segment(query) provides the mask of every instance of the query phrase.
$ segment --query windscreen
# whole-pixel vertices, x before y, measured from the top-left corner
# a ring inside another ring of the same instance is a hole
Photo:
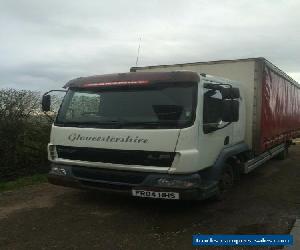
[[[56,120],[55,124],[59,126],[99,127],[128,128],[180,128],[190,126],[194,123],[197,94],[197,83],[157,83],[146,86],[139,86],[104,88],[84,88],[70,89],[67,93],[62,104]]]

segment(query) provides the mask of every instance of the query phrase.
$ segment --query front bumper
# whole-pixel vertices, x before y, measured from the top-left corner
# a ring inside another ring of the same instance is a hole
[[[126,171],[91,168],[56,164],[52,163],[52,167],[50,172],[48,175],[48,181],[53,184],[58,185],[86,189],[93,189],[106,191],[119,192],[125,193],[132,196],[132,190],[145,190],[161,192],[174,192],[179,193],[180,200],[200,200],[208,198],[218,193],[217,182],[204,182],[198,173],[185,175],[181,174],[164,174],[149,172],[140,172]],[[174,186],[163,186],[157,183],[157,180],[170,180],[171,185],[176,185]]]

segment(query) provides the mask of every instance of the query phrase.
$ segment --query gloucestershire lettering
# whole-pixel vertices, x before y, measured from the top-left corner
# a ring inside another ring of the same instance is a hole
[[[68,136],[68,140],[73,141],[71,142],[78,141],[89,141],[106,142],[110,142],[119,143],[117,142],[124,143],[148,143],[148,139],[142,138],[141,138],[138,136],[132,136],[118,137],[109,135],[107,136],[82,136],[81,134],[73,133]]]

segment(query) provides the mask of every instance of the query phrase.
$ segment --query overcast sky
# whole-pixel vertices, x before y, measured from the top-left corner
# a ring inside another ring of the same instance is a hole
[[[46,90],[60,87],[68,80],[76,77],[97,74],[123,72],[129,71],[130,67],[135,65],[138,45],[140,35],[142,39],[139,66],[180,63],[200,61],[254,57],[265,57],[300,82],[300,0],[294,0],[246,0],[212,0],[208,1],[192,0],[126,0],[122,1],[80,0],[0,0],[0,87],[8,87],[38,90]]]

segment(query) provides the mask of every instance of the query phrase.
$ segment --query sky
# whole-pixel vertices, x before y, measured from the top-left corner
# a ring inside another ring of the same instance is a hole
[[[111,0],[107,1],[93,0],[25,0],[0,0],[0,88],[13,88],[43,91],[60,88],[69,80],[81,76],[111,73],[128,72],[131,66],[135,66],[140,37],[141,43],[139,66],[193,62],[254,57],[264,57],[286,72],[300,83],[300,0],[294,0],[221,0],[212,0],[208,1],[196,0]]]

